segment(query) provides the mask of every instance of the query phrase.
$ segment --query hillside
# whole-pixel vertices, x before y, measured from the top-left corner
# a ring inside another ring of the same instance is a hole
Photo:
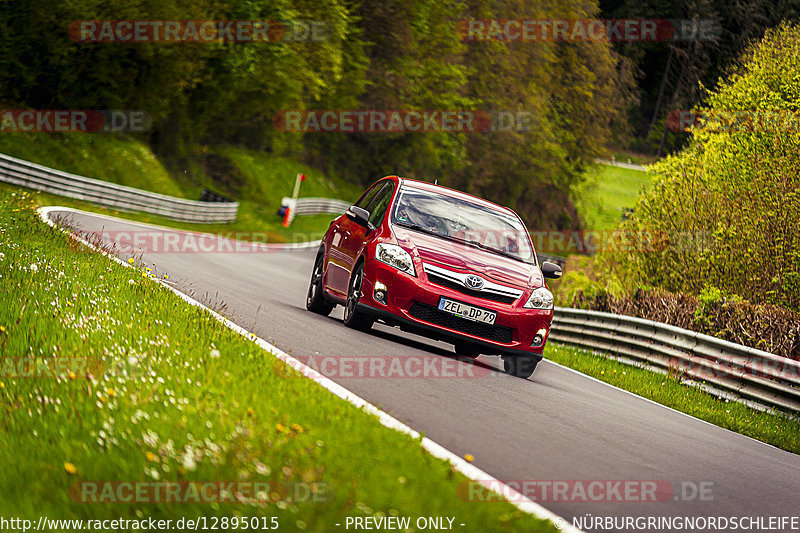
[[[316,196],[355,200],[363,188],[359,185],[347,184],[289,158],[271,156],[265,153],[232,146],[222,146],[202,149],[186,163],[186,168],[168,169],[145,143],[134,137],[120,135],[75,133],[69,134],[23,133],[0,135],[0,153],[79,175],[183,198],[198,199],[204,187],[240,202],[239,217],[235,223],[222,225],[184,224],[153,215],[117,213],[85,202],[39,193],[39,203],[52,203],[113,214],[168,226],[220,233],[235,232],[266,232],[270,241],[295,242],[319,237],[334,216],[328,214],[297,217],[289,229],[283,228],[277,212],[282,197],[291,195],[296,175],[303,172],[308,177],[301,190],[301,196]]]

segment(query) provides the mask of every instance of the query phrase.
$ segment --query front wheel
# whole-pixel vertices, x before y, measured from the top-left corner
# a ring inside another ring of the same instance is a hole
[[[506,356],[505,354],[502,358],[504,365],[504,372],[511,375],[525,379],[531,377],[534,372],[539,360],[537,357],[527,356]]]
[[[322,248],[317,255],[315,262],[307,295],[306,306],[307,310],[326,316],[329,315],[335,305],[325,300],[323,292],[324,251]]]
[[[363,331],[369,330],[374,322],[374,320],[362,312],[358,311],[357,306],[361,296],[364,273],[363,263],[357,267],[352,276],[349,287],[347,299],[344,312],[344,324],[349,327]]]

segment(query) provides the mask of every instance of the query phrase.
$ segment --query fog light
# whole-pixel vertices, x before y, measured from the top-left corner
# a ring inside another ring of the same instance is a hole
[[[387,288],[384,284],[380,282],[375,282],[374,287],[373,296],[375,300],[385,305],[386,305],[387,301]]]
[[[541,346],[544,342],[545,338],[547,334],[547,330],[543,328],[538,330],[530,346],[533,347],[537,347]]]

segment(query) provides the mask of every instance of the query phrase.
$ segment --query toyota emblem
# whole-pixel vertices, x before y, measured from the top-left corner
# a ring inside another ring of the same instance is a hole
[[[477,290],[482,288],[484,284],[484,280],[479,276],[470,274],[465,278],[464,283],[466,287]]]

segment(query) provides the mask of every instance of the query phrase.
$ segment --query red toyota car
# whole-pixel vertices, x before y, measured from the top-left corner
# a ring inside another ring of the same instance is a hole
[[[482,354],[502,356],[506,373],[528,378],[541,359],[553,316],[553,295],[546,287],[545,278],[559,278],[562,270],[554,263],[544,262],[540,265],[525,225],[512,210],[462,192],[428,183],[389,175],[373,184],[347,212],[333,221],[324,237],[314,264],[306,304],[308,310],[327,316],[337,304],[344,306],[344,324],[365,331],[376,321],[454,344],[456,354],[472,357]]]

